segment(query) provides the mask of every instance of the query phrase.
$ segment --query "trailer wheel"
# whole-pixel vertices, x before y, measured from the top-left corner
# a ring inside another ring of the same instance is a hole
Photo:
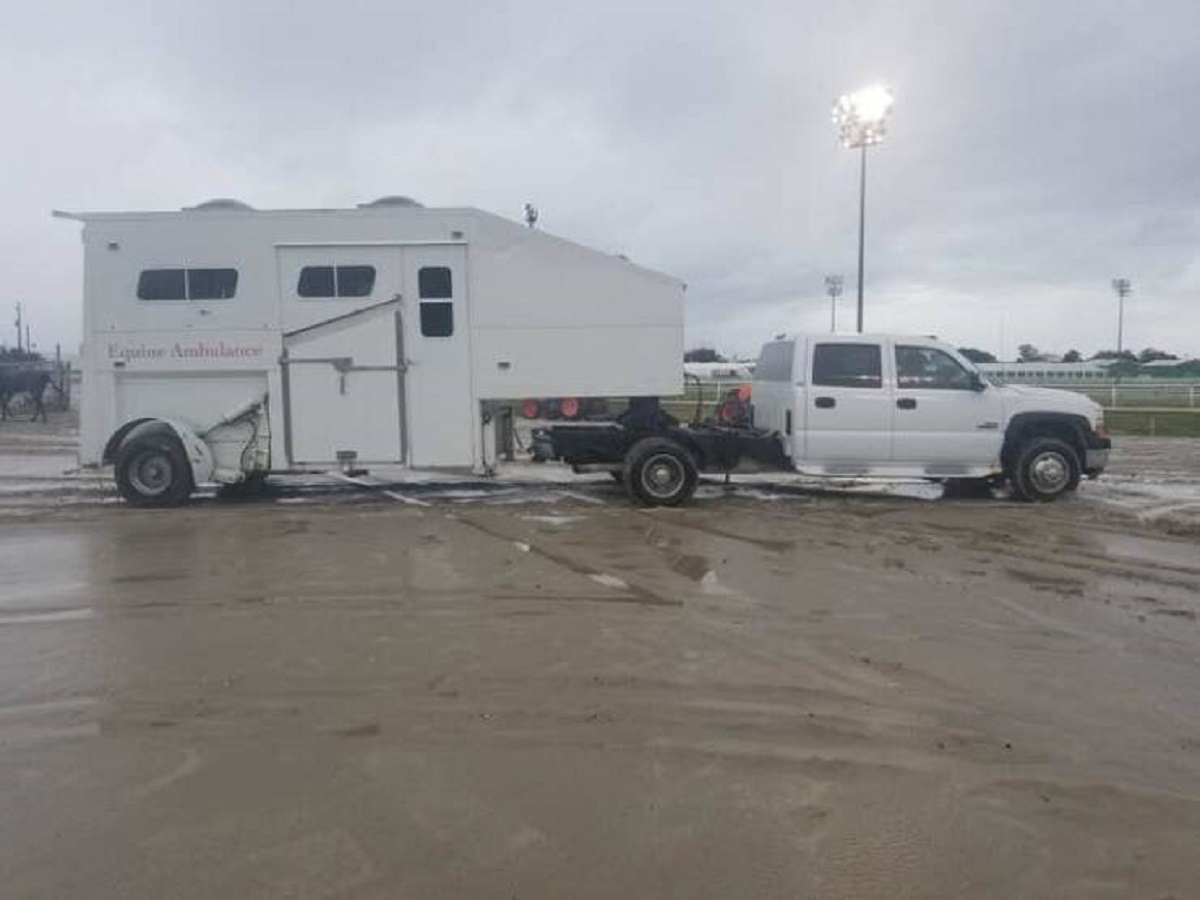
[[[1009,476],[1010,488],[1015,498],[1027,502],[1047,502],[1076,489],[1081,479],[1081,468],[1077,452],[1064,441],[1051,437],[1038,437],[1030,440],[1019,448]]]
[[[115,465],[115,477],[120,494],[131,505],[142,507],[169,507],[183,505],[194,490],[191,468],[181,444],[173,434],[151,433],[125,442],[118,449]]]
[[[680,444],[666,438],[645,438],[634,445],[626,455],[622,474],[627,490],[636,501],[648,506],[677,506],[686,503],[693,494],[698,480],[698,470],[690,453]]]
[[[527,419],[534,419],[538,418],[541,411],[539,402],[535,399],[526,399],[522,405],[522,416]]]
[[[581,405],[579,400],[573,397],[563,398],[560,402],[560,410],[563,417],[569,420],[574,420],[580,417],[581,411]]]

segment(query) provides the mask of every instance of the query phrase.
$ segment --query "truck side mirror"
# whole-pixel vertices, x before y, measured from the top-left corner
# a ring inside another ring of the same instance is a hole
[[[987,382],[982,376],[974,372],[971,375],[971,379],[970,386],[973,391],[980,392],[984,391],[987,387]]]

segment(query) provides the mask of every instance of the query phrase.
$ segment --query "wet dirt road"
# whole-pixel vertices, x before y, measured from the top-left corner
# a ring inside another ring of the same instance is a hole
[[[613,487],[598,486],[584,499],[546,503],[405,505],[394,501],[203,503],[181,511],[143,512],[91,504],[0,522],[0,895],[25,898],[776,897],[1192,897],[1200,880],[1200,561],[1195,534],[1151,530],[1126,513],[1080,499],[1047,507],[812,493],[767,500],[712,492],[686,511],[634,511]]]

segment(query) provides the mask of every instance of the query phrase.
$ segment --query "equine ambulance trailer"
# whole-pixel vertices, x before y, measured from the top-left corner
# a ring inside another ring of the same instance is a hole
[[[124,497],[149,506],[182,502],[198,483],[234,484],[263,477],[267,472],[378,465],[491,469],[496,451],[488,416],[495,403],[533,396],[651,396],[680,394],[684,286],[670,277],[473,208],[431,209],[399,197],[353,209],[257,211],[235,201],[216,201],[176,212],[55,213],[84,223],[84,332],[80,448],[82,465],[113,464]]]

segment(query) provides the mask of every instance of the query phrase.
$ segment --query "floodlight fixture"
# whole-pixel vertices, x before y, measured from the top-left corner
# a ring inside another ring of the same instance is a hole
[[[894,103],[894,95],[891,89],[882,85],[872,85],[841,97],[836,102],[833,109],[833,122],[838,126],[840,141],[845,148],[854,149],[881,143],[886,133],[887,119]]]
[[[840,275],[826,275],[824,279],[826,290],[831,302],[831,333],[836,331],[836,312],[837,298],[843,294],[843,277]]]

